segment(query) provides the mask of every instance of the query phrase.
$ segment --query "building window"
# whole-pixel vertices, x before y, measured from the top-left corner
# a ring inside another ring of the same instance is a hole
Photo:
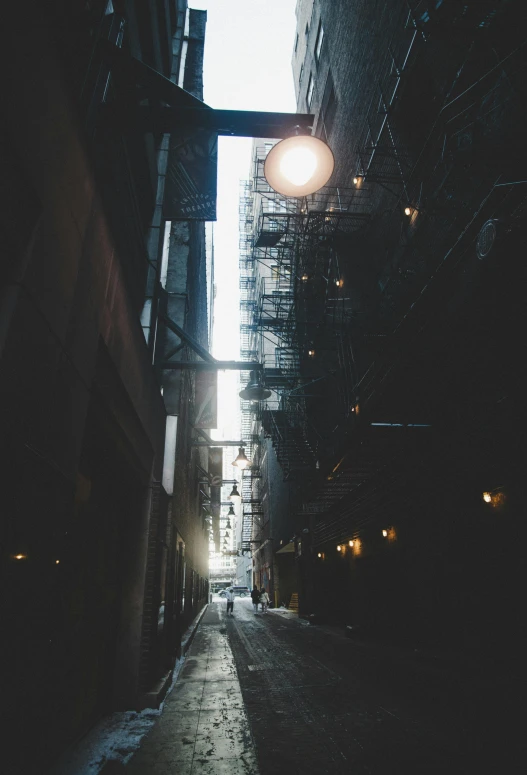
[[[279,289],[283,289],[288,290],[291,285],[291,268],[287,266],[279,264],[271,265],[271,279]]]
[[[319,61],[321,52],[324,35],[324,32],[321,20],[319,23],[316,40],[315,45],[315,58],[317,62]]]
[[[310,107],[313,95],[314,87],[314,80],[312,74],[310,74],[307,91],[307,103],[308,107]]]
[[[299,37],[298,32],[296,35],[294,47],[294,52],[296,53],[298,45],[299,39]]]
[[[327,140],[333,126],[337,105],[337,99],[331,73],[329,71],[326,81],[324,91],[321,102],[319,119],[317,125],[316,136],[321,137]]]

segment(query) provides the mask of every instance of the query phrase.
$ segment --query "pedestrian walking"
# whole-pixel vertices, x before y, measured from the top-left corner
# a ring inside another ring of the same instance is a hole
[[[233,616],[234,593],[233,587],[226,588],[227,610],[227,616]]]
[[[260,598],[260,593],[256,585],[255,584],[251,592],[251,597],[253,605],[254,611],[256,614],[258,611],[258,606]]]
[[[270,599],[268,594],[265,589],[266,588],[262,588],[260,594],[260,596],[259,601],[262,607],[262,612],[266,614]]]

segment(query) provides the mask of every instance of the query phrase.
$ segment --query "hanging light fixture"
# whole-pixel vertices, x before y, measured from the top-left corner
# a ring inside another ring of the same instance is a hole
[[[315,192],[325,185],[333,173],[334,165],[334,157],[332,151],[326,143],[319,139],[310,135],[295,135],[279,142],[269,151],[264,164],[264,176],[271,187],[280,194],[297,198],[304,197]]]
[[[227,520],[226,527],[226,529],[231,529],[232,527],[230,521],[231,520]]]
[[[255,401],[265,400],[271,396],[271,391],[265,388],[262,381],[260,372],[254,371],[250,371],[249,383],[239,392],[239,396],[244,400]]]
[[[233,461],[232,465],[236,466],[242,470],[246,468],[251,466],[251,462],[245,455],[243,447],[239,447],[239,453],[235,460]]]
[[[234,516],[235,514],[234,507],[232,503],[229,508],[229,510],[227,516]],[[229,520],[228,521],[229,523]]]
[[[237,486],[238,485],[234,484],[231,492],[229,496],[228,496],[230,500],[237,499],[241,499],[241,497],[238,491]]]

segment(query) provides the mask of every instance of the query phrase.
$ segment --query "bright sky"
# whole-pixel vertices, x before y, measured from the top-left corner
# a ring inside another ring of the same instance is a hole
[[[286,112],[296,112],[291,64],[296,24],[295,12],[296,0],[189,0],[189,7],[208,11],[205,44],[204,83],[204,101],[213,108]],[[251,140],[244,138],[220,138],[218,180],[218,219],[214,227],[216,297],[213,354],[220,359],[239,359],[238,222],[239,181],[249,177]],[[237,421],[233,419],[239,410],[238,372],[219,372],[219,386],[220,390],[218,436],[225,438]]]

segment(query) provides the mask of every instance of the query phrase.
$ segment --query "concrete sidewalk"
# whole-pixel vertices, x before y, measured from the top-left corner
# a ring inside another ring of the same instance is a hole
[[[213,602],[204,615],[189,650],[184,666],[171,694],[167,697],[162,714],[150,733],[145,738],[140,748],[125,767],[129,775],[230,775],[259,775],[254,745],[243,702],[234,659],[227,637],[223,609]]]

